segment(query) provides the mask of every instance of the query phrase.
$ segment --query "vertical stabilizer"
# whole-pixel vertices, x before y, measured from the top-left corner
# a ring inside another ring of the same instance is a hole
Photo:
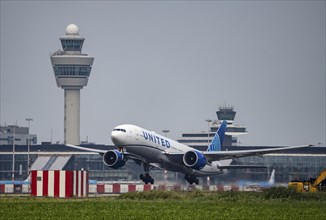
[[[209,146],[207,150],[208,151],[221,151],[221,149],[224,139],[224,137],[227,125],[227,122],[224,120],[220,126],[214,137]]]

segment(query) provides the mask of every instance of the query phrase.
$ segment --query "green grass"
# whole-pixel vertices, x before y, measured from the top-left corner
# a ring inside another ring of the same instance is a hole
[[[302,219],[326,219],[326,193],[303,194],[281,189],[277,189],[260,193],[248,192],[239,192],[207,193],[198,191],[192,192],[171,192],[155,191],[140,193],[132,193],[124,194],[118,197],[77,199],[32,198],[7,198],[0,195],[0,219],[193,219]]]

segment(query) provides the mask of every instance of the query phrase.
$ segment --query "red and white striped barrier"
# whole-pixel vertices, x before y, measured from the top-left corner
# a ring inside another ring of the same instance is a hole
[[[68,171],[56,170],[44,170],[40,171],[34,170],[31,173],[31,195],[36,196],[57,197],[64,198],[76,196],[77,197],[87,197],[89,188],[88,183],[88,171],[72,171],[66,170]]]
[[[58,171],[34,171],[32,178],[36,179],[36,185],[32,183],[32,185],[25,183],[18,183],[10,181],[4,181],[0,182],[0,194],[13,194],[30,193],[35,196],[62,197],[71,197],[73,196],[84,197],[90,194],[119,194],[131,192],[141,192],[153,190],[174,191],[180,191],[199,190],[211,192],[236,191],[261,191],[261,188],[249,186],[250,187],[245,186],[229,185],[190,185],[186,186],[178,185],[152,185],[148,184],[146,185],[139,183],[113,183],[101,182],[93,183],[95,182],[88,183],[88,173],[84,171],[60,171],[65,173],[54,174]],[[54,181],[56,175],[60,177],[59,183]],[[72,173],[74,177],[69,177]],[[70,179],[75,182],[70,183]],[[48,183],[52,181],[52,184]]]
[[[92,186],[91,184],[90,187],[90,192],[94,193],[105,194],[118,194],[132,192],[138,192],[149,191],[153,189],[153,186],[149,184],[146,185],[142,184],[125,184],[115,183],[111,184],[99,183],[97,184]],[[96,186],[96,190],[95,188]]]
[[[0,183],[0,194],[21,194],[30,193],[30,184],[24,183],[11,183],[11,181],[8,181],[8,183]]]

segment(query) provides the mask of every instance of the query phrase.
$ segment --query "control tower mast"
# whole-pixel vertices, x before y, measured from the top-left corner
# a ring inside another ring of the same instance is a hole
[[[57,86],[64,89],[64,143],[78,145],[80,144],[80,90],[87,85],[88,79],[89,78],[94,58],[82,53],[82,47],[85,39],[79,35],[79,29],[75,24],[71,24],[66,27],[66,35],[60,38],[63,50],[59,50],[53,53],[50,57],[56,80]]]

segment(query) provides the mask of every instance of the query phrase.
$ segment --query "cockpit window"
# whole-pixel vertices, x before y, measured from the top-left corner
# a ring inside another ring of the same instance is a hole
[[[115,128],[117,129],[113,129],[113,131],[119,131],[126,132],[126,130],[125,129]]]

